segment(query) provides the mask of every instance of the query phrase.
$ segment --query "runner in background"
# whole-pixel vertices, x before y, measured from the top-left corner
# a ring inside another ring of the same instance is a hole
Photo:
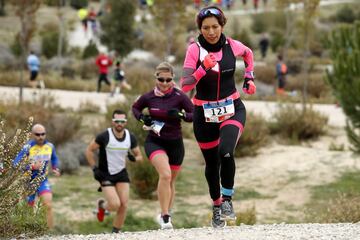
[[[99,181],[105,199],[100,199],[97,204],[98,209],[97,213],[97,217],[100,222],[104,221],[105,211],[112,211],[116,213],[113,222],[112,232],[115,233],[119,232],[123,226],[125,221],[129,195],[129,183],[130,181],[126,167],[126,160],[135,162],[142,161],[143,158],[135,136],[125,128],[127,123],[127,116],[125,112],[119,109],[113,111],[112,118],[112,126],[101,133],[89,144],[85,152],[87,160],[91,168],[92,168],[95,180]],[[99,160],[97,165],[94,156],[95,151],[99,151]]]

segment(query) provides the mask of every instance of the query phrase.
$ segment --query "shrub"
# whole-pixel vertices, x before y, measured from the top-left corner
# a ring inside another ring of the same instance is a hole
[[[44,0],[44,4],[46,4],[48,6],[52,6],[52,7],[60,5],[59,4],[59,0]],[[65,1],[60,1],[63,2]]]
[[[58,149],[57,154],[60,161],[60,169],[62,173],[66,173],[71,174],[78,170],[80,166],[80,160],[84,158],[84,153],[87,146],[86,144],[78,140],[74,140],[68,142],[59,148]]]
[[[239,39],[241,39],[241,42],[245,45],[250,48],[253,48],[253,45],[251,40],[250,35],[248,30],[244,28],[240,33],[239,35]]]
[[[262,116],[251,113],[248,113],[245,128],[243,133],[235,150],[235,157],[252,156],[256,155],[258,150],[267,143],[268,139],[269,130],[266,122]]]
[[[6,71],[2,71],[0,77],[0,85],[5,86],[18,86],[19,84],[19,76],[18,72],[14,71],[9,71],[9,69]]]
[[[130,162],[127,166],[128,166],[129,173],[131,181],[132,188],[134,192],[139,198],[144,199],[152,199],[153,197],[153,193],[157,188],[158,179],[158,175],[155,169],[148,160],[144,159],[144,163],[134,163]],[[144,158],[145,156],[147,155],[143,154]]]
[[[309,210],[307,213],[307,217],[314,221],[322,223],[356,223],[360,221],[360,196],[349,194],[341,194],[339,193],[337,197],[333,199],[330,199],[327,203],[322,203],[322,207],[321,207],[324,211],[321,212]]]
[[[308,85],[307,90],[308,95],[318,99],[321,98],[327,97],[331,94],[330,87],[327,85],[323,75],[324,74],[318,73],[314,74],[310,74],[309,77]],[[287,79],[287,84],[286,88],[292,90],[298,90],[300,93],[303,89],[304,79],[304,75],[297,75],[295,76],[289,76]]]
[[[289,74],[297,74],[301,73],[302,69],[302,66],[303,62],[301,58],[289,58],[286,60]]]
[[[76,9],[85,8],[88,6],[88,0],[71,0],[70,2],[70,6]]]
[[[15,166],[13,166],[13,161],[16,157],[18,153],[23,147],[30,137],[30,131],[32,124],[32,118],[30,118],[27,123],[27,127],[23,129],[18,129],[12,138],[8,138],[4,126],[4,121],[0,122],[0,200],[0,231],[2,234],[1,238],[17,237],[21,235],[26,237],[32,237],[40,235],[44,233],[46,229],[45,215],[41,207],[39,211],[35,211],[20,200],[34,193],[44,179],[44,176],[38,176],[31,180],[31,171],[28,167],[29,163],[29,158],[25,157]]]
[[[80,75],[81,79],[88,80],[92,80],[98,77],[98,69],[95,64],[95,60],[93,58],[89,58],[82,61],[81,62],[76,68],[76,72]]]
[[[16,34],[12,43],[10,47],[11,51],[15,56],[19,57],[22,53],[22,49],[19,38],[19,34]]]
[[[254,205],[252,208],[244,210],[245,211],[241,211],[235,215],[237,216],[236,220],[236,225],[238,226],[242,224],[251,225],[257,224],[256,223],[257,219],[256,218],[256,210]]]
[[[275,63],[273,66],[269,65],[263,66],[256,66],[254,70],[256,81],[260,81],[267,84],[272,85],[276,82],[276,74]]]
[[[88,45],[85,48],[83,52],[82,58],[85,59],[97,56],[99,53],[99,52],[96,45],[93,41],[90,41]]]
[[[298,141],[317,138],[325,133],[325,128],[328,121],[328,118],[308,107],[305,112],[293,105],[289,104],[280,106],[279,110],[275,113],[273,117],[274,121],[271,125],[271,131],[274,133],[278,133],[294,142],[298,142]]]
[[[91,101],[88,101],[88,100],[84,102],[81,102],[79,107],[77,111],[77,112],[84,113],[99,113],[100,111],[100,107]]]
[[[353,9],[349,5],[345,5],[336,12],[335,17],[335,18],[337,22],[346,23],[353,23],[356,19],[356,15]]]
[[[65,143],[74,137],[79,130],[81,126],[81,120],[82,120],[81,116],[73,114],[57,114],[50,118],[44,125],[46,126],[48,139],[56,146],[58,146]]]
[[[278,47],[284,46],[285,43],[284,34],[281,30],[275,29],[270,32],[271,37],[270,46],[273,52],[275,52],[280,48]]]
[[[166,39],[167,41],[165,34],[163,34],[156,28],[150,28],[150,27],[144,29],[144,37],[142,42],[142,46],[144,50],[152,52],[155,56],[163,57],[165,49],[164,46],[166,46]]]
[[[58,44],[60,35],[59,32],[58,25],[51,23],[45,25],[43,30],[41,31],[42,43],[42,51],[43,55],[47,57],[48,59],[53,57],[57,55],[58,51]],[[64,55],[66,53],[67,45],[67,39],[65,36],[63,39],[62,53],[60,54]]]
[[[62,110],[54,103],[54,99],[48,96],[44,96],[38,100],[40,101],[32,102],[23,102],[23,104],[19,106],[15,102],[7,103],[0,103],[0,113],[8,123],[9,129],[12,131],[22,125],[26,124],[29,117],[33,117],[35,123],[41,123],[46,127],[47,131],[47,138],[56,146],[60,145],[73,138],[80,128],[81,122],[81,117],[77,115],[73,114],[62,114],[64,113],[54,114]]]
[[[28,121],[29,117],[33,117],[35,123],[43,123],[48,122],[53,115],[53,113],[51,110],[57,109],[52,98],[46,97],[42,97],[39,101],[31,102],[23,102],[22,105],[18,105],[15,101],[8,102],[4,102],[0,103],[0,113],[7,122],[7,130],[13,131],[21,126],[25,125]],[[47,107],[44,103],[48,104]]]
[[[154,79],[155,65],[154,67],[150,66],[148,67],[143,64],[133,64],[130,66],[125,68],[125,76],[129,83],[132,87],[132,89],[129,93],[136,94],[142,94],[151,90],[154,86]]]

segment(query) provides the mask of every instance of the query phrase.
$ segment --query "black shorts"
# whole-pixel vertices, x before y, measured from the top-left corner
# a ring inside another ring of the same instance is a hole
[[[195,106],[194,111],[193,118],[193,122],[194,134],[198,142],[210,142],[214,141],[218,139],[220,135],[220,127],[222,123],[216,123],[206,122],[205,120],[203,107]],[[245,128],[246,116],[246,109],[244,103],[239,99],[234,100],[235,115],[228,120],[233,120],[239,122]]]
[[[101,185],[102,187],[109,186],[114,186],[117,184],[115,183],[120,183],[124,182],[125,183],[129,183],[130,181],[127,170],[125,168],[118,173],[113,175],[108,175],[110,174],[105,175],[103,180],[101,181]]]
[[[35,81],[37,77],[38,73],[38,71],[31,71],[30,74],[30,81]]]
[[[151,155],[157,151],[164,151],[167,155],[169,159],[169,164],[172,170],[176,170],[180,169],[185,153],[184,147],[183,140],[182,138],[176,139],[164,139],[158,138],[148,135],[145,142],[144,146],[147,157],[148,157],[150,161],[152,157],[153,156]]]

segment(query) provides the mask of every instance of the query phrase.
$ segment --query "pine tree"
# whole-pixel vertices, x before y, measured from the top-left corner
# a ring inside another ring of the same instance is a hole
[[[135,1],[129,0],[110,0],[108,2],[110,7],[108,12],[104,13],[104,16],[101,17],[101,28],[103,32],[101,36],[101,43],[107,46],[109,50],[116,50],[121,57],[125,56],[132,51],[133,47],[134,39],[134,32],[133,28],[134,22],[134,18],[136,9],[136,5]]]
[[[346,129],[349,140],[352,145],[352,150],[357,153],[360,153],[360,75],[360,22],[357,22],[352,25],[343,25],[333,31],[330,38],[329,43],[331,51],[331,55],[333,62],[333,71],[327,73],[329,84],[333,90],[335,95],[347,117]]]

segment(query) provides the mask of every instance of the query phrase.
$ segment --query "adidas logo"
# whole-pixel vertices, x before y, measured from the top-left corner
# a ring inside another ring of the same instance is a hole
[[[223,156],[225,157],[230,157],[230,154],[228,153]]]

